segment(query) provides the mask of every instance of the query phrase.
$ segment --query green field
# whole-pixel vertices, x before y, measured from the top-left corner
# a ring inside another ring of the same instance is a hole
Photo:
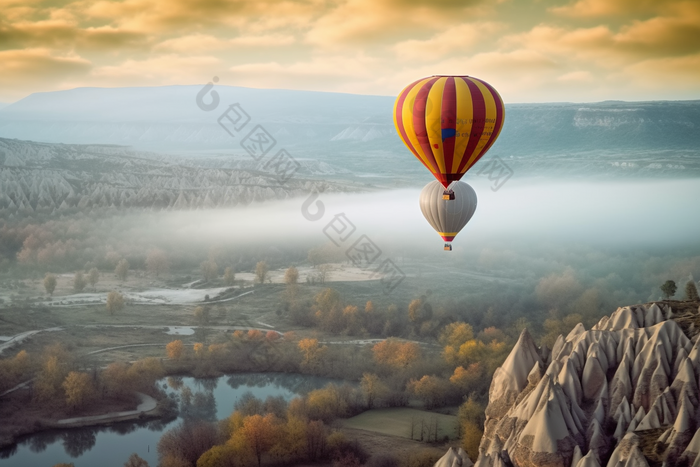
[[[457,417],[452,415],[448,415],[408,408],[387,408],[370,410],[344,421],[343,425],[347,427],[366,430],[410,439],[413,426],[413,439],[420,440],[422,431],[424,441],[435,439],[435,428],[437,424],[437,440],[441,440],[446,436],[452,439],[458,438]]]

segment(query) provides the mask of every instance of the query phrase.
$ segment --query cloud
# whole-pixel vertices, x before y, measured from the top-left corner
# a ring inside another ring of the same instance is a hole
[[[99,50],[132,48],[147,44],[147,36],[138,32],[123,30],[109,26],[92,27],[80,28],[75,22],[62,19],[51,19],[37,22],[25,21],[0,25],[0,46],[6,49],[35,48],[45,48],[69,50],[74,48]]]
[[[382,69],[381,60],[359,54],[352,57],[329,55],[318,56],[307,60],[296,61],[290,64],[284,64],[277,62],[258,63],[237,65],[230,68],[231,75],[237,85],[271,88],[298,89],[308,89],[328,91],[353,92],[357,84],[364,85],[364,91],[373,94],[381,94],[384,90],[372,89],[371,83],[374,79],[378,69]]]
[[[460,53],[464,54],[472,51],[479,46],[489,45],[493,43],[499,32],[506,28],[506,24],[494,22],[481,22],[475,23],[458,24],[438,33],[426,40],[417,40],[413,39],[400,42],[392,47],[400,59],[407,60],[435,60],[451,54]]]
[[[344,45],[378,43],[414,36],[426,32],[430,33],[444,29],[456,24],[468,17],[465,13],[470,12],[474,15],[479,11],[485,11],[483,0],[470,0],[464,1],[442,0],[438,1],[418,0],[403,1],[395,0],[346,0],[317,20],[307,34],[307,42],[321,47]]]
[[[222,50],[234,50],[238,47],[272,47],[289,45],[294,43],[295,39],[293,35],[275,34],[240,36],[230,39],[226,39],[207,34],[198,33],[166,40],[156,45],[155,50],[174,52],[185,54],[208,52]]]
[[[90,74],[91,81],[101,86],[133,86],[156,85],[190,84],[206,82],[217,69],[222,69],[222,63],[218,58],[210,56],[202,56],[182,57],[175,54],[164,54],[141,60],[130,59],[118,64],[95,67]]]
[[[631,16],[653,12],[656,12],[665,4],[669,2],[666,0],[577,0],[567,5],[550,8],[550,11],[561,16],[566,16],[574,18],[591,18],[615,16]]]
[[[67,79],[86,75],[92,67],[90,62],[74,54],[53,55],[49,50],[41,48],[30,48],[32,49],[0,51],[0,86],[4,91],[4,97],[18,97],[29,92],[33,92],[48,89],[54,89],[56,85]]]

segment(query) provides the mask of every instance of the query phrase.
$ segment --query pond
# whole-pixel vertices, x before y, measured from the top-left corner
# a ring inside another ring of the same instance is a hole
[[[181,421],[180,417],[172,421],[128,422],[114,424],[108,427],[85,428],[47,431],[25,437],[15,446],[0,452],[0,467],[50,467],[58,463],[72,463],[77,467],[122,467],[132,453],[136,453],[154,467],[158,464],[157,444],[163,432],[171,428]],[[332,382],[342,385],[343,381],[296,374],[272,373],[243,373],[208,379],[198,379],[189,377],[177,378],[166,378],[158,383],[171,395],[180,394],[184,387],[188,387],[193,394],[190,410],[207,419],[223,419],[230,415],[236,402],[247,392],[251,392],[257,397],[263,400],[269,396],[282,396],[286,401]]]

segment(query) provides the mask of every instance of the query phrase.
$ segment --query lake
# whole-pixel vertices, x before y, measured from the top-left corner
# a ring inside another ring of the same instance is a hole
[[[132,453],[136,453],[148,462],[151,467],[158,466],[157,444],[163,432],[173,427],[183,419],[179,418],[165,423],[159,420],[147,422],[125,422],[106,427],[85,428],[47,431],[25,437],[14,447],[0,452],[0,467],[50,467],[58,463],[72,463],[77,467],[122,467]],[[158,383],[170,394],[178,394],[186,385],[194,395],[191,406],[199,414],[208,419],[223,419],[230,415],[236,402],[248,391],[262,400],[270,396],[281,396],[287,400],[324,386],[330,382],[342,385],[343,381],[296,374],[272,373],[247,373],[222,376],[218,378],[200,379],[190,377],[166,378]]]

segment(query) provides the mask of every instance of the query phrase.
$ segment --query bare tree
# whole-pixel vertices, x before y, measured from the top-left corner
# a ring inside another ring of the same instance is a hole
[[[98,282],[99,278],[99,271],[94,267],[89,271],[88,276],[88,281],[93,288],[95,291],[96,289],[96,283]]]
[[[265,282],[267,274],[269,270],[268,266],[266,262],[267,261],[261,261],[257,263],[255,272],[257,281],[261,284]]]
[[[50,273],[46,273],[43,283],[43,284],[47,293],[52,296],[57,284],[56,276]]]
[[[107,296],[106,307],[110,314],[113,314],[118,311],[124,308],[124,298],[122,294],[116,291],[110,291]]]
[[[146,265],[148,270],[156,275],[156,277],[159,277],[160,273],[166,272],[169,268],[169,262],[167,256],[163,250],[157,249],[152,249],[148,254],[146,260]]]
[[[127,260],[122,258],[118,262],[115,268],[115,274],[120,281],[125,281],[127,277],[129,269],[129,264]]]
[[[83,274],[81,271],[75,272],[73,286],[75,292],[78,293],[82,291],[85,287],[87,284]]]

